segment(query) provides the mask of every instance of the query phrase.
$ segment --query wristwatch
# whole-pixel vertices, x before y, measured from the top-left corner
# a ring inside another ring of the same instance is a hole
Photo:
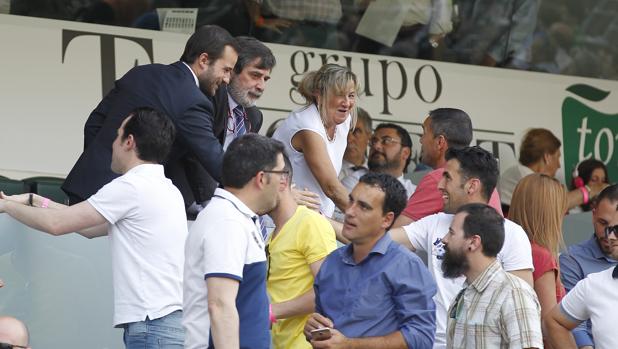
[[[429,38],[428,41],[431,47],[435,49],[436,48],[438,48],[439,44],[440,43],[436,40],[432,38]]]

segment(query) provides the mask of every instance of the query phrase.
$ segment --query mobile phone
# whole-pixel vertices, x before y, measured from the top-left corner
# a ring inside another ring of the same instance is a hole
[[[326,327],[325,328],[321,328],[310,331],[312,340],[315,340],[320,341],[330,339],[332,335],[330,328]]]

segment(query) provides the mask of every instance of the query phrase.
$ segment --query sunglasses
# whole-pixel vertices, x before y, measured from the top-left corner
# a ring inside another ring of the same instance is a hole
[[[0,342],[0,349],[9,349],[24,348],[28,348],[27,346],[23,346],[6,343]]]
[[[610,234],[614,234],[617,239],[618,237],[618,225],[613,225],[615,226],[607,226],[604,231],[606,239],[607,238],[608,238]]]

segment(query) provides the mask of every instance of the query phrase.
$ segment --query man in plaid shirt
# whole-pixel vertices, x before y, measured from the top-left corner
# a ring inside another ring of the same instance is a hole
[[[444,260],[441,267],[445,277],[452,278],[463,275],[467,278],[464,287],[451,305],[447,314],[447,348],[543,348],[539,302],[533,288],[523,280],[504,271],[496,258],[504,242],[504,219],[490,206],[475,203],[465,205],[459,208],[447,233],[442,240],[445,250]]]

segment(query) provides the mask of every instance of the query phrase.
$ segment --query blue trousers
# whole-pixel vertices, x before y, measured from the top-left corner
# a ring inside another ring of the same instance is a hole
[[[178,310],[158,319],[151,320],[148,318],[144,321],[129,323],[124,325],[124,342],[127,349],[182,349],[184,345],[184,330],[182,326],[182,311]]]

